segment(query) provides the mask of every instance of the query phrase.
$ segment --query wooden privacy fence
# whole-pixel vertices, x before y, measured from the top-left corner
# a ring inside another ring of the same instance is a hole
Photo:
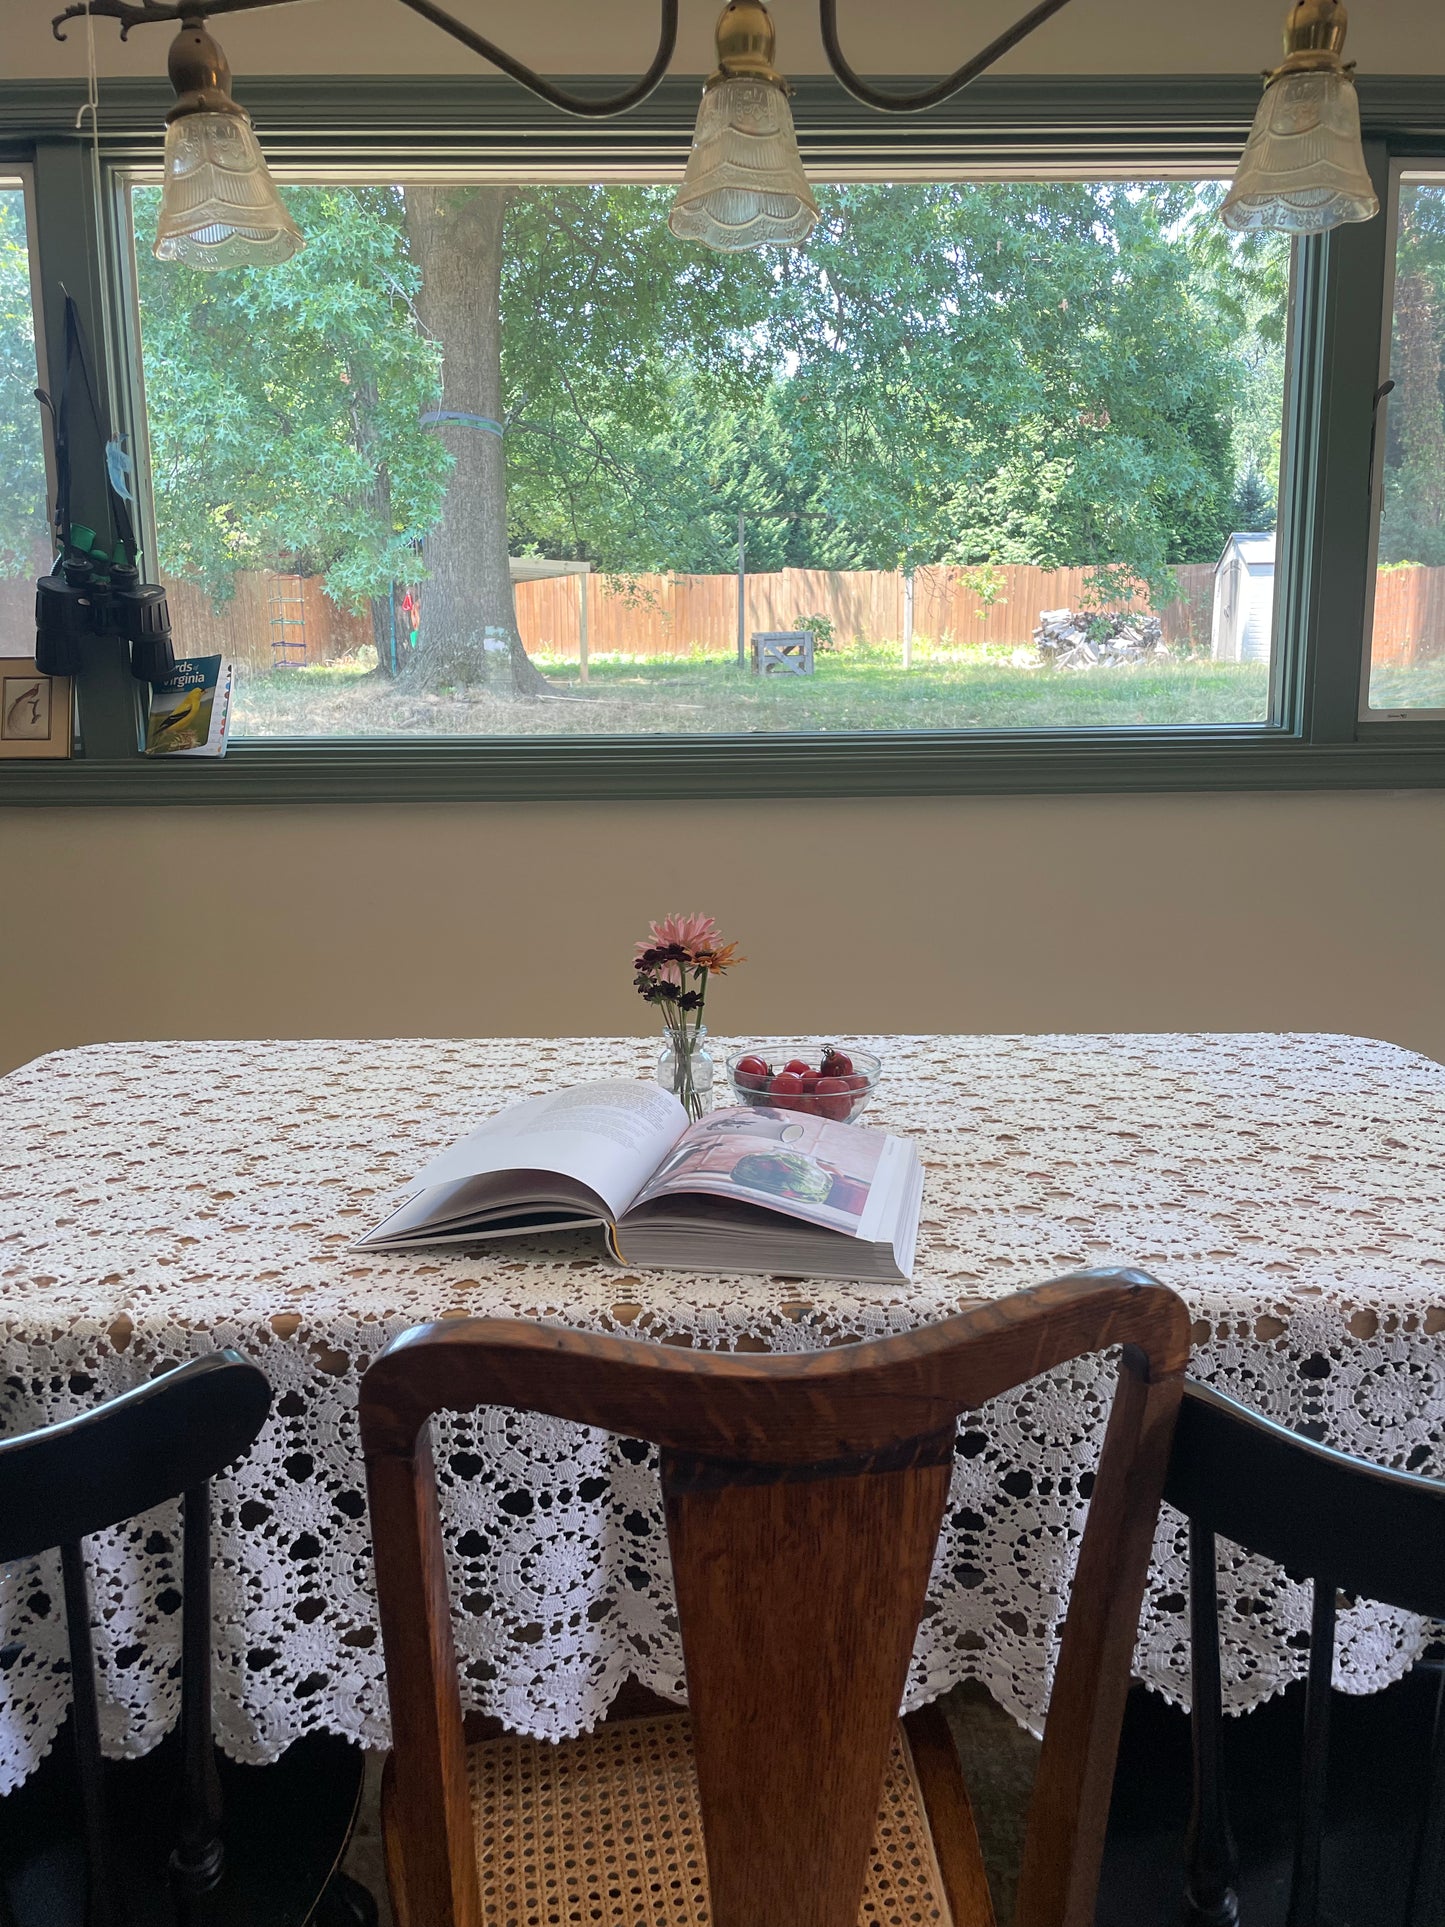
[[[1445,655],[1445,568],[1408,566],[1383,569],[1377,575],[1373,636],[1372,661],[1375,667],[1406,666]]]
[[[356,654],[373,639],[369,614],[345,614],[326,596],[322,578],[278,577],[255,571],[237,575],[235,596],[215,608],[201,584],[172,578],[166,584],[177,655],[223,654],[254,668],[269,668],[276,659],[271,640],[296,631],[273,626],[273,613],[279,616],[299,599],[306,662],[325,662]],[[2,654],[28,652],[33,646],[35,594],[34,576],[0,577],[0,631],[6,639]],[[47,566],[41,557],[36,573]],[[298,649],[292,660],[304,660]]]
[[[222,653],[257,669],[273,666],[285,641],[291,661],[320,663],[356,655],[372,642],[369,614],[346,614],[326,596],[321,577],[295,578],[252,572],[237,575],[235,596],[214,608],[202,586],[182,580],[168,584],[178,653]],[[737,583],[735,575],[607,577],[588,577],[589,653],[659,658],[734,654],[737,644]],[[1080,606],[1086,596],[1090,572],[1012,566],[996,571],[997,597],[982,598],[961,569],[923,568],[915,573],[913,633],[919,646],[1028,645],[1042,609]],[[898,572],[789,570],[747,576],[746,633],[794,629],[800,620],[820,616],[832,624],[837,645],[899,642],[903,631],[904,578]],[[561,577],[514,584],[519,630],[529,651],[566,660],[579,657],[580,577]],[[1214,569],[1206,563],[1176,570],[1182,597],[1162,611],[1167,640],[1207,648]],[[11,587],[28,609],[34,593],[26,584],[0,584],[0,608],[9,613]],[[421,622],[425,626],[425,584],[420,590]],[[1121,606],[1146,607],[1143,596]]]
[[[663,657],[733,654],[737,645],[737,581],[735,576],[592,577],[589,581],[589,653]],[[1043,609],[1080,606],[1087,596],[1091,572],[1081,569],[1049,571],[1018,565],[994,571],[998,596],[980,597],[966,570],[939,566],[915,571],[913,633],[917,642],[954,648],[980,644],[1027,645]],[[904,627],[904,578],[900,572],[791,570],[747,576],[745,633],[788,630],[817,615],[832,623],[836,644],[899,642]],[[517,583],[515,593],[519,627],[529,649],[566,659],[578,656],[580,602],[576,578]],[[1163,610],[1166,639],[1206,647],[1209,640],[1214,567],[1206,563],[1176,570],[1182,597]],[[1148,597],[1140,595],[1121,606],[1145,609]]]
[[[280,577],[256,572],[237,575],[235,597],[214,609],[203,587],[173,580],[168,587],[178,653],[225,653],[258,670],[273,665],[282,633],[304,643],[304,661],[318,663],[356,655],[372,642],[369,615],[344,613],[325,595],[322,578]],[[589,577],[589,652],[677,658],[698,650],[725,657],[737,649],[735,576],[646,576],[629,579]],[[989,603],[977,595],[964,571],[942,567],[921,569],[915,575],[914,632],[920,644],[965,647],[972,643],[1027,646],[1042,609],[1080,606],[1089,572],[1012,566],[997,571],[999,595]],[[786,570],[747,577],[746,632],[792,629],[800,618],[822,615],[832,622],[838,644],[898,641],[903,627],[903,576],[893,572]],[[1381,570],[1376,591],[1373,661],[1403,666],[1445,655],[1445,569],[1409,566]],[[515,593],[519,625],[528,650],[574,660],[578,653],[579,577],[517,583]],[[1181,597],[1161,610],[1166,641],[1202,648],[1209,646],[1213,565],[1196,563],[1175,570]],[[32,576],[0,578],[0,625],[15,654],[29,649],[34,603]],[[288,607],[302,618],[299,631],[278,626]]]
[[[259,572],[241,572],[235,579],[236,595],[214,607],[205,588],[191,581],[171,581],[167,587],[177,654],[222,654],[256,669],[269,668],[280,658],[284,641],[292,663],[320,663],[356,655],[373,641],[370,613],[347,613],[326,595],[323,577],[276,576]]]

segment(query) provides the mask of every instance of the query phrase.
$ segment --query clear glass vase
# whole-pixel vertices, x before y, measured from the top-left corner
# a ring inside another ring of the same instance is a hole
[[[699,1025],[695,1031],[690,1029],[684,1039],[671,1029],[666,1031],[657,1059],[656,1081],[680,1100],[693,1122],[711,1108],[714,1064],[707,1042],[706,1025]]]

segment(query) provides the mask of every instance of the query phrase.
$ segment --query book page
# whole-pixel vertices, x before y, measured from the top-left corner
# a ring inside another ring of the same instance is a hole
[[[798,1113],[764,1107],[749,1107],[715,1113],[690,1126],[635,1200],[634,1211],[665,1198],[702,1194],[762,1207],[857,1237],[871,1237],[892,1191],[894,1162],[887,1148],[900,1142],[884,1133]]]
[[[525,1100],[494,1115],[427,1165],[414,1180],[413,1193],[444,1189],[488,1173],[557,1173],[585,1185],[602,1200],[614,1217],[624,1211],[686,1128],[688,1116],[676,1098],[654,1083],[620,1079],[574,1086]],[[529,1202],[525,1185],[516,1192],[516,1202]]]

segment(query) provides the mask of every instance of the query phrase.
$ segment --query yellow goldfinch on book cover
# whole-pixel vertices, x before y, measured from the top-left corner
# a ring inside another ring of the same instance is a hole
[[[172,674],[151,689],[144,750],[148,756],[199,750],[207,745],[212,724],[214,704],[224,659],[220,655],[197,658],[177,658]]]

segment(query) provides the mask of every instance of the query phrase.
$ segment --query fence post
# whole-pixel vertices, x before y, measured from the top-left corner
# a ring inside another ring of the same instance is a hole
[[[746,639],[746,570],[745,547],[745,512],[740,509],[738,513],[737,562],[737,660],[740,671],[747,668]]]
[[[914,571],[911,566],[903,571],[902,583],[903,597],[902,632],[902,666],[905,671],[911,669],[914,615]]]
[[[589,641],[588,572],[584,570],[576,576],[579,586],[579,660],[580,680],[586,683],[589,679]]]

